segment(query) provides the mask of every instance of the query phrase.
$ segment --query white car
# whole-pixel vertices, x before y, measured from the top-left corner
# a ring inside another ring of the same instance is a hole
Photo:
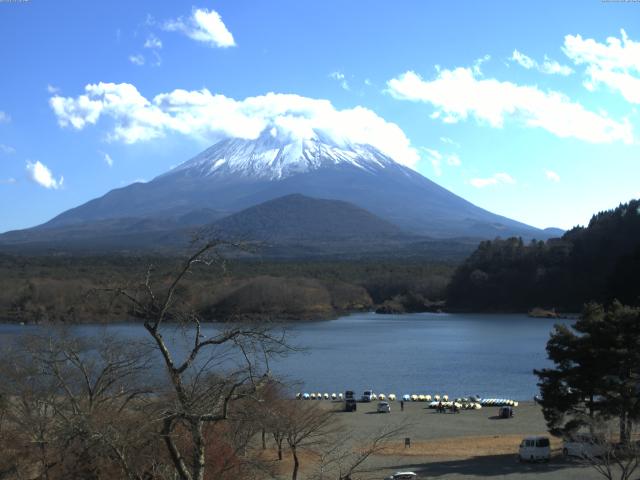
[[[518,457],[520,461],[550,461],[550,442],[548,437],[542,436],[525,437],[520,444]]]
[[[407,471],[403,472],[397,472],[394,474],[386,478],[385,480],[414,480],[417,478],[417,474],[413,472]]]
[[[388,402],[384,401],[383,402],[379,402],[377,406],[377,412],[380,413],[390,413],[390,405]]]
[[[606,454],[606,447],[604,439],[586,434],[577,434],[571,438],[563,440],[563,447],[562,452],[565,457],[571,456],[583,458],[593,458],[602,456]]]

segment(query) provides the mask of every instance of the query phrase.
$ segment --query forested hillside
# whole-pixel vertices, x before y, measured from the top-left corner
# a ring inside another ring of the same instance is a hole
[[[442,300],[454,266],[448,263],[438,263],[414,258],[410,260],[384,259],[349,261],[271,261],[237,260],[226,263],[224,270],[217,266],[196,269],[184,283],[183,299],[207,320],[289,320],[331,318],[346,312],[374,309],[378,306],[391,304],[395,311],[404,311],[406,302],[409,310],[420,309],[434,301]],[[184,259],[171,257],[77,256],[13,256],[0,254],[0,320],[16,322],[106,322],[130,320],[133,316],[124,303],[114,300],[100,290],[138,284],[145,280],[147,270],[152,264],[154,285],[161,289],[168,277],[179,268]]]
[[[456,271],[448,290],[448,307],[455,309],[482,311],[525,311],[535,307],[554,308],[564,311],[579,311],[585,302],[592,301],[608,303],[616,298],[627,304],[636,305],[640,303],[640,200],[633,200],[612,210],[601,212],[593,216],[587,227],[577,227],[567,232],[560,239],[551,239],[545,242],[533,241],[528,244],[517,238],[482,242],[477,249]]]

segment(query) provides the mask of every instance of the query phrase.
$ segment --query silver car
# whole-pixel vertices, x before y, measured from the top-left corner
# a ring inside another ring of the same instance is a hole
[[[570,456],[584,458],[593,458],[602,456],[606,454],[606,444],[605,439],[587,434],[577,434],[571,438],[563,440],[563,447],[562,452],[565,457]]]
[[[385,480],[414,480],[417,478],[417,474],[413,472],[409,471],[406,471],[402,472],[397,472],[394,474],[386,478]]]

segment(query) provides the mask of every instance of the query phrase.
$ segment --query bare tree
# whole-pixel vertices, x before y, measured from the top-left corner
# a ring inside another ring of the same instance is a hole
[[[2,400],[3,429],[1,437],[2,461],[0,478],[8,478],[12,475],[25,476],[35,470],[41,478],[47,479],[49,470],[57,463],[49,447],[54,441],[54,424],[50,406],[55,403],[55,390],[49,382],[39,381],[39,367],[32,362],[24,352],[15,347],[4,351],[0,363],[0,396]]]
[[[605,421],[594,421],[589,424],[591,433],[582,439],[582,453],[578,460],[590,466],[603,477],[608,480],[629,480],[640,467],[640,444],[637,438],[633,441],[634,437],[637,437],[637,432],[633,432],[632,428],[625,433],[629,436],[627,441],[619,441],[618,435],[611,431],[611,425]]]
[[[272,381],[265,386],[255,404],[254,410],[256,422],[259,424],[261,437],[261,445],[263,450],[267,450],[267,435],[271,436],[275,444],[277,451],[278,461],[283,461],[283,447],[287,431],[287,422],[288,410],[290,403],[290,399],[287,399],[283,384],[276,381]]]
[[[629,444],[608,445],[605,452],[602,456],[588,458],[588,463],[599,473],[608,480],[629,480],[639,467],[640,459],[640,449],[636,443]]]
[[[389,441],[396,439],[406,428],[405,424],[391,427],[384,427],[373,435],[365,438],[358,438],[351,435],[346,435],[340,432],[327,441],[328,448],[321,451],[317,467],[313,478],[317,480],[354,480],[369,471],[365,465],[371,457],[383,451]]]
[[[290,400],[284,414],[280,420],[283,426],[284,437],[291,452],[294,461],[292,475],[292,480],[297,480],[300,466],[300,450],[317,450],[324,446],[331,436],[337,429],[334,413],[313,403]]]
[[[139,480],[149,475],[153,464],[148,457],[155,437],[145,425],[143,410],[148,403],[142,374],[146,371],[148,356],[142,348],[132,348],[129,343],[108,337],[85,339],[59,335],[46,338],[29,338],[22,347],[6,354],[2,361],[2,396],[8,400],[4,404],[7,421],[13,440],[13,447],[17,454],[14,469],[23,476],[44,479],[77,477],[96,478],[105,475],[115,475],[132,480]]]
[[[212,241],[204,245],[185,261],[174,276],[165,285],[156,286],[152,280],[153,270],[150,266],[143,284],[129,288],[116,288],[111,291],[129,301],[134,314],[143,320],[143,325],[160,353],[164,370],[168,377],[169,388],[165,396],[161,419],[161,434],[178,477],[182,480],[204,480],[207,463],[207,449],[215,440],[214,435],[207,435],[207,427],[230,419],[233,412],[232,403],[256,394],[268,378],[268,359],[274,355],[283,354],[287,349],[283,332],[277,335],[266,328],[253,325],[232,326],[207,338],[202,331],[202,320],[197,312],[180,298],[180,288],[196,266],[224,265],[224,261],[218,253],[218,248],[230,246],[226,242]],[[173,324],[182,327],[183,339],[189,344],[184,355],[164,337]]]

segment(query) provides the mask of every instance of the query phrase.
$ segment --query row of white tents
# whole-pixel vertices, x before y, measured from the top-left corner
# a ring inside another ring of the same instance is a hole
[[[466,398],[460,398],[450,401],[448,395],[410,394],[404,394],[400,399],[406,402],[430,402],[429,408],[437,408],[438,404],[447,408],[451,408],[454,404],[459,408],[479,409],[484,406],[507,406],[518,407],[518,402],[510,399],[498,398],[481,399],[476,397]],[[311,400],[331,400],[335,401],[344,399],[343,393],[328,393],[314,392],[308,393],[296,393],[296,399]],[[371,401],[383,401],[387,400],[392,401],[396,401],[398,397],[393,393],[386,395],[382,393],[377,394],[373,393],[371,397]]]
[[[492,399],[481,399],[479,403],[483,406],[498,406],[496,407],[505,406],[509,406],[516,407],[518,406],[518,402],[510,399],[506,399],[502,398],[498,399]]]
[[[445,402],[449,401],[448,395],[437,395],[413,394],[410,395],[408,394],[403,395],[402,400],[406,402],[410,401],[417,402],[415,401],[424,402],[429,402],[433,401],[440,402],[440,401]]]
[[[341,393],[318,393],[313,392],[311,393],[296,393],[296,399],[313,400],[343,400],[345,396]],[[388,395],[382,394],[377,394],[373,393],[371,397],[372,401],[380,400],[381,401],[387,400],[392,401],[396,401],[396,395],[392,393]]]
[[[457,409],[472,410],[478,410],[482,408],[481,404],[477,402],[467,402],[457,401],[462,399],[457,399],[454,401],[433,401],[429,403],[429,409],[435,409],[439,407],[447,409],[451,409],[455,406]]]

